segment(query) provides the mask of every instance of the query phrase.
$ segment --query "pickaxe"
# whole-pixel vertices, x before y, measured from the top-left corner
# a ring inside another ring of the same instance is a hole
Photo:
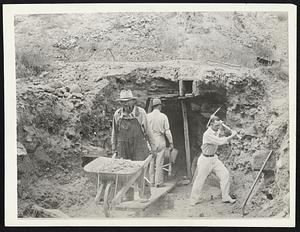
[[[208,127],[213,116],[215,116],[218,111],[219,111],[221,107],[219,107],[210,117],[210,118],[206,126],[208,129]],[[227,129],[231,131],[233,130],[228,126],[223,123],[223,121],[221,121],[222,126]],[[236,135],[238,139],[242,139],[240,135],[236,134],[238,135]]]
[[[219,107],[210,117],[210,118],[206,126],[208,129],[208,127],[213,116],[215,116],[215,114],[219,111],[221,107]]]

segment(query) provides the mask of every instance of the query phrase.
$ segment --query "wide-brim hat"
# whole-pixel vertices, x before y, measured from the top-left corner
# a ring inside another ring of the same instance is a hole
[[[127,101],[135,99],[137,99],[137,97],[134,97],[131,90],[121,90],[120,94],[120,98],[116,100],[119,101]]]

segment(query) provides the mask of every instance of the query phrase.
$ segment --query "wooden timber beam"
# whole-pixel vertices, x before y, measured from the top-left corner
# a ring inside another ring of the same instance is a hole
[[[181,100],[181,105],[183,118],[184,134],[185,145],[186,157],[186,162],[187,176],[190,180],[191,178],[191,157],[190,150],[189,133],[188,125],[187,114],[187,108],[186,104],[187,104],[185,100]]]
[[[187,111],[187,103],[186,101],[187,97],[185,97],[186,93],[186,88],[185,84],[183,80],[180,80],[179,83],[179,91],[180,97],[177,98],[181,100],[181,105],[183,118],[184,136],[185,146],[186,158],[186,162],[187,176],[191,181],[191,156],[190,151],[189,132],[188,126]],[[192,97],[192,94],[188,94],[186,95],[191,95]]]
[[[146,112],[149,113],[152,111],[152,98],[148,98],[146,105]]]

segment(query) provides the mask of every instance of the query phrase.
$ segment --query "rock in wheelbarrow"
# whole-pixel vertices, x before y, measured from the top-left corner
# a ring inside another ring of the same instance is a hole
[[[190,184],[190,180],[186,179],[185,179],[178,181],[176,184],[177,186],[181,186]]]

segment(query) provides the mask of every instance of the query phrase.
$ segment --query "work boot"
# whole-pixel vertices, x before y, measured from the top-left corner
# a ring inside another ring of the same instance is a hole
[[[164,184],[159,184],[155,186],[157,187],[155,188],[159,188],[167,186]]]
[[[190,206],[194,206],[201,203],[200,199],[199,201],[190,201]]]
[[[236,201],[236,199],[234,199],[230,198],[230,199],[223,201],[223,203],[229,203],[234,204]]]

